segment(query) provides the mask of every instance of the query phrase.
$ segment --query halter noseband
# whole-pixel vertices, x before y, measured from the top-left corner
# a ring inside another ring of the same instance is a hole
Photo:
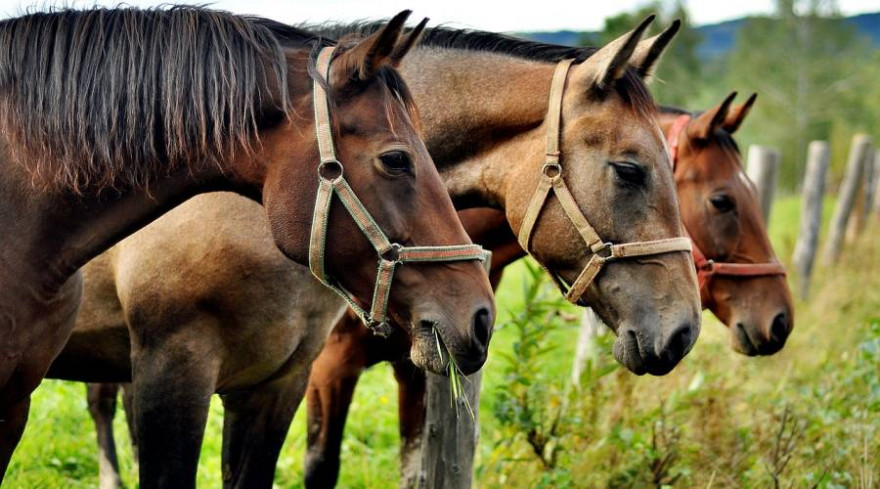
[[[390,241],[358,198],[344,177],[343,164],[336,158],[327,93],[317,79],[313,84],[313,98],[317,139],[321,163],[318,167],[318,187],[311,231],[309,253],[309,264],[312,274],[325,285],[341,296],[369,328],[377,335],[387,337],[391,332],[391,327],[388,323],[388,302],[396,265],[408,263],[448,262],[478,260],[488,265],[490,255],[480,245],[424,246],[406,247]],[[327,275],[325,268],[326,239],[331,201],[334,195],[343,203],[344,207],[377,252],[379,260],[377,276],[370,311],[361,308],[352,294]],[[334,47],[325,47],[320,51],[316,63],[317,72],[327,81]]]
[[[691,252],[691,240],[683,237],[618,244],[603,241],[580,210],[563,179],[563,169],[560,159],[559,141],[561,137],[561,114],[565,84],[568,72],[573,60],[569,59],[559,62],[556,67],[551,84],[547,122],[546,160],[536,189],[529,205],[517,238],[523,249],[529,252],[529,242],[540,213],[546,202],[552,189],[569,219],[574,225],[593,255],[590,260],[571,286],[567,287],[560,277],[553,273],[551,275],[569,302],[577,303],[600,272],[605,264],[613,260],[683,251]]]
[[[742,263],[724,262],[708,259],[691,236],[693,257],[697,272],[701,296],[707,298],[709,297],[708,285],[714,276],[753,277],[779,275],[786,276],[786,271],[783,265],[777,262],[755,263]],[[675,171],[678,160],[678,142],[682,132],[692,118],[689,114],[683,114],[676,118],[669,130],[667,137],[673,171]],[[690,235],[685,226],[686,232]]]

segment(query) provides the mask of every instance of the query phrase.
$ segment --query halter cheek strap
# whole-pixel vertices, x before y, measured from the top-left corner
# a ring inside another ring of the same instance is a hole
[[[777,262],[753,263],[739,263],[715,261],[707,258],[695,241],[691,238],[693,246],[692,252],[697,272],[701,296],[705,300],[710,297],[709,285],[713,276],[747,277],[770,276],[777,275],[786,276],[786,271],[783,265]],[[678,161],[680,136],[691,119],[690,114],[683,114],[675,119],[667,135],[667,141],[674,173]]]
[[[675,166],[678,158],[680,135],[691,119],[690,114],[684,114],[677,117],[674,121],[667,135],[667,141],[670,154],[670,160],[673,166],[673,171],[675,170]]]
[[[391,327],[388,323],[388,303],[396,267],[407,263],[450,262],[477,260],[489,266],[491,254],[478,245],[426,246],[405,247],[390,241],[362,203],[344,177],[344,166],[338,159],[335,151],[328,98],[322,84],[313,81],[313,98],[317,141],[320,157],[318,169],[318,187],[310,238],[309,264],[312,274],[325,285],[339,294],[375,334],[387,337],[391,332]],[[357,299],[339,283],[327,274],[325,266],[327,232],[331,205],[334,195],[340,200],[348,213],[375,249],[378,256],[377,278],[369,311],[359,306]],[[329,71],[334,47],[326,47],[320,51],[316,64],[317,71],[325,80],[329,80]]]
[[[557,64],[551,84],[547,122],[546,159],[535,191],[528,207],[518,234],[518,240],[522,248],[528,252],[530,241],[540,213],[549,198],[551,190],[561,205],[565,214],[575,227],[592,254],[590,260],[569,288],[562,279],[552,272],[551,275],[569,302],[577,303],[604,267],[608,262],[620,259],[684,251],[691,252],[691,240],[683,237],[618,244],[603,241],[581,211],[563,178],[563,168],[560,161],[559,141],[561,137],[561,115],[564,89],[568,71],[573,61],[569,59]]]

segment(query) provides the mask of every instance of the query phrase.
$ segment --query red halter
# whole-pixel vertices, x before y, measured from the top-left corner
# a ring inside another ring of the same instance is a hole
[[[708,298],[708,286],[713,276],[728,276],[747,277],[780,275],[785,276],[786,271],[782,264],[777,262],[757,263],[745,263],[717,262],[706,257],[692,237],[692,253],[697,272],[701,297]],[[675,171],[678,158],[678,143],[681,133],[691,119],[691,115],[683,114],[675,119],[667,135],[667,139],[673,171]],[[685,229],[689,237],[689,231]]]

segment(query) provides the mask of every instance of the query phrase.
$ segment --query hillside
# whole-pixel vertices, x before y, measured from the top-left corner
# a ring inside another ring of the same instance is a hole
[[[703,38],[698,50],[698,54],[702,60],[717,59],[727,53],[734,45],[737,32],[746,23],[747,18],[740,18],[715,24],[711,24],[697,27]],[[587,39],[591,36],[595,36],[596,32],[563,30],[552,32],[523,32],[517,34],[538,41],[566,45],[576,45],[583,39]],[[840,20],[854,26],[857,30],[870,39],[875,46],[880,47],[880,12],[845,17]]]

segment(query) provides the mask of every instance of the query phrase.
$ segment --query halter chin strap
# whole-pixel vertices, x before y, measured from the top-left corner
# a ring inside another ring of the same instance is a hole
[[[531,238],[540,213],[547,201],[552,189],[568,218],[573,224],[592,253],[590,260],[569,288],[555,273],[550,273],[568,301],[576,304],[607,263],[619,259],[684,251],[691,252],[691,240],[683,237],[618,244],[603,241],[581,211],[563,179],[563,168],[560,161],[559,141],[561,137],[561,115],[564,89],[568,71],[573,61],[571,59],[558,62],[552,79],[547,120],[546,160],[537,186],[523,220],[518,237],[521,247],[528,252]]]
[[[346,300],[348,304],[362,320],[375,334],[387,337],[391,332],[391,327],[388,323],[388,302],[396,266],[408,263],[449,262],[479,260],[488,267],[491,255],[478,245],[432,246],[420,246],[406,247],[390,241],[356,195],[344,177],[344,169],[335,152],[327,93],[319,82],[313,81],[313,98],[317,139],[321,163],[318,168],[319,182],[310,237],[309,258],[310,270],[315,277]],[[340,200],[349,214],[375,249],[379,258],[377,276],[370,311],[360,307],[355,297],[340,284],[326,273],[325,262],[327,233],[331,203],[334,195]],[[326,47],[320,51],[316,64],[317,71],[327,81],[334,47]]]
[[[697,272],[701,296],[705,299],[709,299],[709,285],[713,276],[754,277],[761,276],[786,275],[786,271],[783,265],[777,262],[755,263],[739,263],[715,261],[707,258],[692,238],[692,252]],[[681,134],[691,119],[690,114],[683,114],[675,119],[667,135],[667,141],[674,173],[676,167],[679,153],[678,148]]]

